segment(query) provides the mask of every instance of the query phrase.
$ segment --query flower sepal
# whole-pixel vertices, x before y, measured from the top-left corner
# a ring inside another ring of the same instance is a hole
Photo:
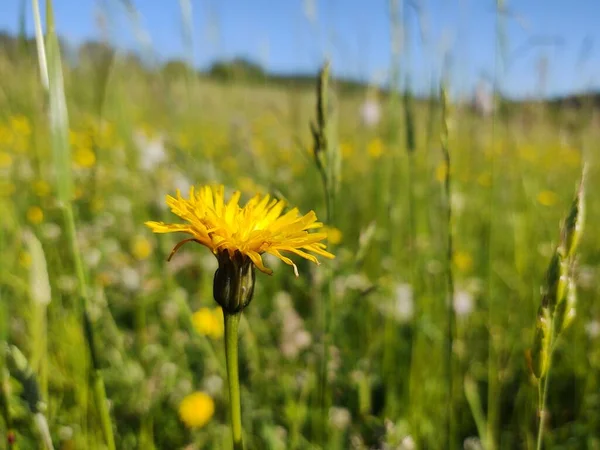
[[[255,273],[255,267],[250,258],[236,250],[231,257],[228,251],[218,252],[217,257],[219,265],[214,277],[213,292],[214,299],[223,309],[224,314],[236,314],[241,312],[251,301],[254,293]]]

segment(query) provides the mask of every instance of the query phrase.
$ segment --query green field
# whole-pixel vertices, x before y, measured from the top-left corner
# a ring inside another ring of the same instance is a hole
[[[193,186],[224,184],[227,192],[242,191],[242,204],[258,192],[283,199],[304,213],[314,210],[326,227],[334,260],[320,259],[320,267],[294,256],[300,275],[275,258],[264,258],[274,275],[257,272],[254,298],[243,314],[239,332],[242,417],[246,449],[536,449],[539,419],[538,382],[531,369],[537,315],[547,271],[586,163],[586,225],[570,275],[577,285],[576,316],[557,341],[550,371],[543,438],[546,449],[600,449],[600,307],[597,302],[600,255],[597,151],[600,134],[597,109],[585,101],[577,107],[497,101],[497,112],[484,118],[454,98],[444,110],[437,87],[431,100],[365,86],[348,89],[332,80],[322,169],[316,163],[310,123],[317,123],[317,73],[312,84],[263,78],[221,80],[187,70],[164,70],[120,53],[82,53],[76,62],[63,60],[66,112],[56,105],[60,92],[52,67],[59,62],[48,43],[49,93],[43,88],[34,40],[0,48],[0,365],[2,369],[0,449],[44,449],[43,421],[55,449],[107,449],[103,423],[112,429],[117,449],[230,449],[229,407],[222,316],[212,292],[217,260],[202,245],[185,245],[169,263],[166,258],[182,236],[153,234],[143,223],[149,220],[179,222],[165,205],[165,196]],[[374,126],[363,125],[359,112],[366,97],[377,95],[383,119]],[[104,382],[110,425],[103,421],[100,381]],[[90,357],[90,341],[95,341],[95,368]],[[444,159],[444,146],[449,151],[450,171]],[[455,295],[447,287],[451,270]]]

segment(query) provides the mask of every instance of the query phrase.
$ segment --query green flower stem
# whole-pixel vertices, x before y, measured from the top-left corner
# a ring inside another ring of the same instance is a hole
[[[230,399],[231,421],[233,444],[234,450],[243,450],[241,409],[240,388],[239,381],[238,358],[238,327],[241,315],[241,312],[230,314],[224,311],[225,340],[226,360]]]

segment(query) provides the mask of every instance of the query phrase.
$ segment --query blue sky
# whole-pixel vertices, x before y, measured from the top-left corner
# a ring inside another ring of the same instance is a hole
[[[403,73],[409,73],[416,90],[425,90],[440,72],[444,53],[451,52],[450,80],[455,90],[469,92],[481,77],[501,73],[501,84],[505,92],[514,97],[535,95],[540,91],[539,74],[540,61],[545,58],[547,70],[544,93],[554,95],[600,87],[600,0],[504,0],[509,13],[505,17],[507,65],[503,73],[497,63],[495,0],[411,0],[420,6],[421,14],[409,6],[403,7],[409,31],[400,62]],[[191,5],[192,53],[196,67],[206,67],[216,59],[244,56],[261,63],[272,71],[313,73],[325,57],[331,57],[335,74],[380,83],[388,81],[391,64],[391,30],[388,0],[183,0]],[[179,0],[131,0],[140,15],[136,25],[119,0],[54,0],[58,32],[74,44],[107,36],[118,48],[150,53],[162,60],[188,57],[191,53],[185,43],[181,4]],[[0,29],[16,32],[21,0],[0,0]],[[28,32],[32,34],[31,2],[26,0]],[[104,32],[99,25],[99,11],[107,18]],[[537,42],[528,48],[527,42]]]

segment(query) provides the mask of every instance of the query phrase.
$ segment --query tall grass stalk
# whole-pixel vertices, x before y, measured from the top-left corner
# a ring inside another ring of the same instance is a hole
[[[536,449],[541,450],[543,446],[543,440],[546,416],[546,408],[549,389],[549,380],[556,344],[563,331],[569,326],[576,314],[576,292],[574,276],[575,255],[583,229],[585,204],[584,197],[585,167],[584,168],[580,185],[568,213],[563,222],[559,243],[553,254],[547,270],[545,284],[542,289],[542,295],[541,304],[538,310],[533,348],[531,356],[533,373],[538,379],[538,395],[539,419]]]
[[[115,450],[115,444],[104,383],[99,364],[92,322],[88,313],[89,291],[82,259],[77,240],[76,227],[72,201],[71,156],[70,152],[68,114],[64,89],[60,48],[55,29],[52,1],[46,0],[46,37],[45,42],[41,39],[42,33],[38,0],[32,0],[36,27],[36,39],[43,84],[45,81],[44,74],[48,75],[48,85],[44,86],[48,94],[50,123],[57,195],[66,230],[66,234],[78,282],[79,305],[84,335],[92,367],[92,389],[98,410],[102,431],[109,450]]]
[[[317,84],[316,121],[311,123],[311,131],[313,139],[313,152],[314,160],[322,181],[326,206],[326,218],[328,226],[334,226],[334,212],[336,197],[339,187],[341,168],[341,157],[338,147],[335,114],[335,107],[331,98],[329,83],[330,75],[330,65],[327,61],[320,71]],[[327,426],[329,401],[328,394],[328,375],[330,336],[332,317],[333,287],[331,281],[331,270],[325,273],[327,286],[326,299],[322,304],[320,313],[322,345],[322,364],[320,370],[320,379],[318,393],[321,425],[317,428],[324,431]],[[319,431],[323,443],[327,442],[327,433]]]
[[[499,404],[497,400],[499,396],[498,357],[495,346],[494,335],[497,311],[495,307],[493,279],[494,275],[493,260],[494,226],[495,178],[495,160],[496,156],[494,145],[498,138],[497,125],[498,116],[495,109],[492,125],[492,140],[490,166],[490,174],[491,182],[489,187],[487,245],[488,250],[487,279],[488,314],[488,327],[489,331],[488,346],[488,381],[486,450],[494,450],[496,443],[496,434],[499,418]],[[506,44],[505,11],[504,0],[496,0],[496,43],[494,61],[494,102],[499,97],[501,80],[503,78]]]
[[[446,231],[447,235],[446,242],[446,306],[447,310],[446,343],[446,368],[448,389],[447,414],[446,419],[448,446],[450,449],[454,448],[454,439],[455,435],[454,416],[453,412],[454,406],[454,385],[453,362],[453,349],[456,321],[453,302],[454,294],[453,254],[452,212],[451,193],[451,161],[449,149],[449,123],[450,119],[449,102],[446,86],[442,83],[441,90],[441,133],[440,135],[441,147],[446,168],[445,174],[444,185],[446,208]]]

